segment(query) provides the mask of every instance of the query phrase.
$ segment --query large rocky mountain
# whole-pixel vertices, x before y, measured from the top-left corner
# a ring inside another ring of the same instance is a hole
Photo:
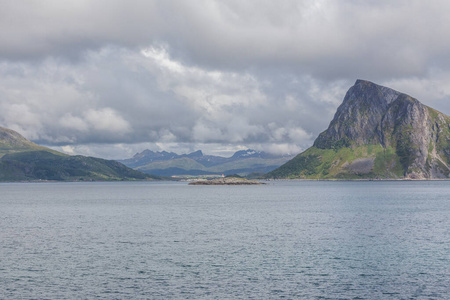
[[[70,156],[36,144],[26,139],[18,133],[12,130],[0,127],[0,181],[31,181],[42,180],[75,181],[110,180],[140,180],[157,179],[157,177],[139,172],[125,166],[115,161],[83,156]]]
[[[146,150],[133,156],[132,158],[118,161],[127,166],[146,173],[163,176],[186,175],[233,174],[247,175],[251,173],[266,173],[282,165],[293,157],[288,155],[275,155],[249,149],[235,152],[233,156],[229,157],[225,157],[210,155],[204,155],[201,150],[186,154],[181,155],[171,152],[161,151],[163,152],[155,152],[150,150]]]
[[[434,179],[449,178],[450,172],[450,117],[420,103],[417,99],[389,88],[378,85],[368,81],[357,80],[354,86],[349,89],[337,111],[327,130],[321,133],[310,148],[282,166],[268,174],[268,178],[351,179],[365,178],[382,179]]]

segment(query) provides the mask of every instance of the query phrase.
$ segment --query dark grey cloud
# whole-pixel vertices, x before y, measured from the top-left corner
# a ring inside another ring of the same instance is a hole
[[[309,146],[317,134],[325,129],[347,90],[357,78],[369,79],[410,94],[424,103],[450,113],[450,49],[450,24],[445,13],[450,7],[447,1],[281,1],[114,1],[110,0],[88,1],[0,1],[0,125],[15,129],[35,141],[74,152],[109,157],[123,157],[144,148],[190,151],[199,148],[227,152],[247,147],[284,152],[296,152]]]
[[[450,31],[450,26],[445,13],[450,7],[447,1],[378,1],[374,2],[342,1],[270,1],[266,2],[254,1],[146,1],[142,0],[120,1],[110,0],[88,1],[0,1],[0,57],[10,59],[28,59],[52,56],[70,57],[81,56],[88,50],[98,50],[109,44],[134,49],[151,45],[156,42],[166,43],[175,59],[214,69],[237,69],[252,67],[281,67],[327,78],[352,77],[354,73],[375,77],[419,75],[426,71],[429,64],[437,63],[450,55],[450,45],[447,41]],[[438,62],[433,61],[435,57],[440,57]]]

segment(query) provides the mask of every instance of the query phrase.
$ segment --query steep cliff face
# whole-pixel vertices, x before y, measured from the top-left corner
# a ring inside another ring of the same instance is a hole
[[[394,102],[390,106],[377,129],[384,147],[391,147],[395,148],[401,164],[405,172],[405,176],[411,178],[444,178],[449,176],[450,169],[449,144],[450,135],[449,126],[449,117],[422,104],[417,100],[408,96],[403,94]]]
[[[378,85],[368,81],[357,80],[354,86],[350,88],[336,113],[327,130],[321,133],[312,147],[269,175],[273,177],[332,178],[398,178],[421,179],[448,178],[450,173],[450,126],[450,118],[444,114],[422,104],[418,100],[389,88]],[[309,161],[314,161],[314,166],[308,165],[308,171],[302,170],[305,164],[297,168],[292,168],[296,160],[304,160],[307,156]]]
[[[348,146],[350,142],[357,145],[361,145],[380,142],[380,136],[377,130],[378,126],[391,103],[395,101],[401,94],[397,91],[362,80],[357,80],[354,86],[350,88],[345,97],[342,104],[338,107],[337,111],[327,130],[320,134],[314,143],[314,147],[325,149],[344,145]]]

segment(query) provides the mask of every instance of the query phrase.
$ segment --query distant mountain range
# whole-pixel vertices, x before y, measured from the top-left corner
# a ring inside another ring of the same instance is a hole
[[[267,175],[268,178],[342,179],[443,179],[450,178],[450,117],[442,113],[420,103],[417,99],[389,88],[363,80],[357,80],[354,86],[349,89],[342,103],[339,107],[327,130],[321,133],[310,148],[285,164]]]
[[[0,181],[34,181],[41,180],[64,181],[94,181],[141,180],[160,179],[159,177],[153,176],[131,169],[116,161],[84,156],[70,156],[36,144],[26,139],[18,133],[12,130],[6,128],[0,127]]]
[[[292,158],[294,156],[278,155],[248,149],[235,152],[232,157],[225,157],[209,155],[204,155],[201,150],[196,151],[188,154],[177,154],[173,152],[165,152],[167,151],[156,152],[148,150],[138,153],[131,158],[118,161],[129,167],[149,174],[163,176],[186,175],[205,175],[220,174],[229,175],[233,174],[246,175],[253,173],[266,173],[277,168]]]

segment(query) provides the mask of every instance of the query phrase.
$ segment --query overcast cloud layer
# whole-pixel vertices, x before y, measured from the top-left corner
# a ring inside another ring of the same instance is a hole
[[[233,151],[246,148],[295,154],[310,146],[317,135],[327,127],[346,91],[358,78],[370,80],[404,92],[450,115],[450,24],[447,13],[450,9],[448,1],[202,1],[142,1],[82,0],[64,1],[52,0],[30,1],[0,0],[0,126],[16,130],[31,140],[71,153],[113,158],[126,158],[145,149],[174,151],[180,153],[201,149],[210,154],[230,155]]]

